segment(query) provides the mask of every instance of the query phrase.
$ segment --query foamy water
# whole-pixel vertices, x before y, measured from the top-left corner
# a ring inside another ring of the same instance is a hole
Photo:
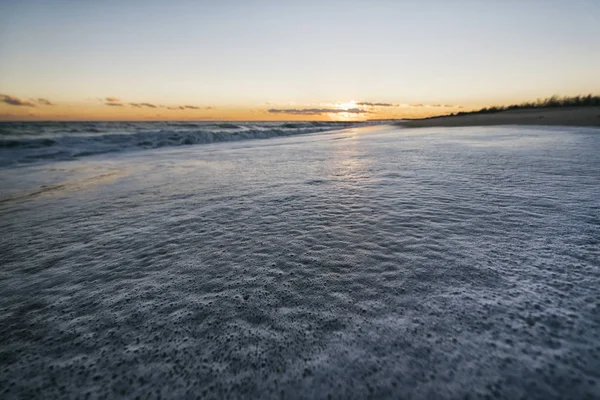
[[[402,129],[382,126],[272,139],[155,149],[106,155],[2,169],[0,177],[0,397],[114,397],[297,398],[449,398],[478,397],[555,399],[600,398],[600,129],[523,127]]]

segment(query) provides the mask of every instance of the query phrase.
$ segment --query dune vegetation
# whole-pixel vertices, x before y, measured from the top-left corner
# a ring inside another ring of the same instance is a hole
[[[533,102],[526,102],[519,104],[515,104],[507,106],[497,106],[485,107],[481,109],[473,111],[461,112],[454,113],[449,115],[487,114],[512,110],[547,108],[577,107],[586,106],[600,106],[600,96],[588,94],[589,95],[567,96],[562,97],[555,95],[545,99],[538,99]]]

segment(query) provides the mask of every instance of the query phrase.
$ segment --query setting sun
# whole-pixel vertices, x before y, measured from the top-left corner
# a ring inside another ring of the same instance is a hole
[[[353,100],[346,103],[336,104],[338,105],[336,105],[339,109],[346,110],[358,107],[357,106],[356,102]]]

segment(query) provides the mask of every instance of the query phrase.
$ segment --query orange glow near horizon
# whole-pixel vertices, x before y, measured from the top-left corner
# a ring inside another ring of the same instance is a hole
[[[428,2],[407,1],[359,2],[303,0],[299,1],[241,1],[221,2],[181,1],[169,2],[133,0],[119,3],[92,1],[23,1],[0,1],[0,120],[357,120],[415,118],[442,115],[491,106],[517,104],[555,95],[570,96],[600,93],[600,53],[597,49],[600,32],[598,0],[555,2],[543,8],[536,2],[510,2],[436,1],[434,7]]]
[[[299,105],[262,105],[255,107],[199,105],[189,104],[157,104],[149,102],[130,102],[114,97],[101,98],[78,103],[58,103],[51,99],[37,98],[21,98],[0,93],[0,121],[128,121],[142,120],[203,121],[329,121],[361,121],[373,119],[386,119],[419,118],[444,114],[476,108],[472,107],[414,104],[395,104],[383,107],[369,105],[374,103],[360,103],[354,100],[346,102]]]

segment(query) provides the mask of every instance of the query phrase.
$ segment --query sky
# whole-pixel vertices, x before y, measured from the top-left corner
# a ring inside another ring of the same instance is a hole
[[[0,120],[358,120],[384,118],[410,118],[451,113],[494,105],[518,103],[556,95],[600,94],[600,0],[504,0],[500,1],[450,0],[372,0],[368,1],[336,0],[256,0],[166,1],[138,0],[70,1],[0,0]]]

